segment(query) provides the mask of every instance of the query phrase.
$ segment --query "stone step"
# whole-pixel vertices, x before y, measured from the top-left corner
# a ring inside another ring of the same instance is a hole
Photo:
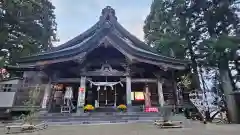
[[[66,122],[48,122],[48,125],[53,125],[51,126],[58,125],[95,125],[110,124],[119,124],[134,123],[151,123],[152,125],[153,121],[151,120],[129,120],[127,121],[89,121],[91,122],[87,121],[76,121],[72,122],[74,121]]]
[[[41,121],[56,122],[78,122],[76,121],[82,122],[86,122],[105,121],[107,122],[112,121],[126,121],[133,120],[131,121],[142,120],[153,120],[158,119],[162,116],[161,115],[160,113],[149,113],[143,112],[119,113],[102,113],[96,112],[98,113],[94,113],[86,114],[88,113],[80,114],[62,114],[58,113],[52,114],[48,113],[44,115],[39,115],[35,120]]]
[[[134,118],[120,118],[122,119],[116,118],[103,118],[95,119],[97,118],[93,119],[89,118],[83,119],[51,119],[45,120],[49,123],[56,123],[54,124],[61,123],[65,123],[65,124],[67,123],[72,124],[70,123],[77,124],[75,123],[82,124],[93,124],[110,123],[121,123],[138,122],[152,122],[153,124],[154,120],[163,120],[163,117],[140,117],[136,118],[136,117]],[[173,116],[169,119],[175,121],[184,121],[182,122],[186,121],[185,117],[181,116]]]
[[[106,118],[110,119],[114,118],[115,119],[124,119],[139,118],[144,117],[148,118],[155,117],[161,117],[161,115],[147,115],[143,116],[137,115],[131,115],[115,116],[111,116],[105,115],[107,116],[41,116],[36,118],[41,119],[102,119]]]
[[[152,117],[120,117],[122,118],[118,117],[99,117],[91,118],[93,117],[77,118],[37,118],[34,120],[43,121],[67,121],[65,120],[70,121],[97,121],[101,120],[103,121],[118,120],[138,120],[142,119],[140,120],[156,119],[160,119],[160,117],[156,117],[150,116]]]
[[[63,118],[59,117],[58,119],[52,118],[39,118],[33,120],[37,121],[45,121],[50,125],[66,125],[83,124],[105,124],[122,123],[139,123],[143,122],[144,123],[148,122],[152,123],[156,120],[163,120],[163,117],[157,116],[159,117],[155,117],[150,115],[147,117],[110,117],[107,116],[103,117],[84,117],[86,118],[81,117],[75,118],[77,117],[68,117],[70,118],[62,117]],[[177,115],[170,117],[170,120],[175,121],[181,121],[186,123],[187,119],[182,115]],[[21,123],[21,121],[17,120],[13,122],[16,123]]]
[[[43,119],[71,119],[69,120],[74,119],[81,120],[90,119],[94,119],[92,120],[97,119],[131,119],[148,118],[155,118],[162,117],[162,115],[158,113],[149,113],[145,114],[122,114],[106,115],[98,115],[100,114],[96,115],[92,114],[88,115],[89,114],[82,115],[72,114],[58,115],[54,115],[38,116],[37,119],[45,120]],[[179,115],[174,115],[177,116]],[[181,116],[180,114],[179,116]]]
[[[103,117],[93,117],[90,116],[86,117],[57,117],[59,118],[53,117],[39,117],[35,119],[44,120],[49,120],[47,119],[56,120],[61,119],[76,120],[92,120],[107,119],[132,119],[134,120],[144,118],[159,118],[162,116],[143,116],[145,117],[141,116],[140,117],[138,116],[133,116],[117,117],[111,117],[107,116]]]
[[[117,108],[109,107],[101,107],[103,108],[100,107],[98,108],[96,108],[95,111],[100,112],[117,112]]]
[[[128,112],[124,113],[118,112],[91,112],[90,114],[93,116],[93,115],[95,116],[110,115],[116,116],[119,115],[142,115],[140,116],[149,115],[158,115],[162,113],[154,112]],[[89,113],[39,113],[39,116],[85,116],[89,114]]]

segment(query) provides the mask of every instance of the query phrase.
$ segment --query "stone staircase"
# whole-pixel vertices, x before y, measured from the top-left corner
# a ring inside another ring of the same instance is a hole
[[[109,113],[111,112],[106,113],[99,112],[95,113],[92,113],[88,114],[84,113],[80,114],[76,113],[77,114],[63,114],[57,113],[53,114],[47,113],[49,114],[42,114],[37,117],[36,120],[41,121],[46,121],[51,125],[59,125],[64,124],[62,125],[77,124],[95,124],[114,123],[131,123],[148,122],[152,122],[155,120],[159,120],[163,118],[161,114],[159,113],[154,113],[138,112],[134,112],[128,113],[130,112],[125,113],[113,112]],[[178,121],[184,121],[185,119],[185,117],[183,115],[179,114],[174,116],[173,117],[172,115],[171,120]]]

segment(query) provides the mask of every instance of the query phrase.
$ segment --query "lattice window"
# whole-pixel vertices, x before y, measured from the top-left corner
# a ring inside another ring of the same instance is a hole
[[[10,92],[12,87],[12,84],[4,84],[2,87],[3,92]]]

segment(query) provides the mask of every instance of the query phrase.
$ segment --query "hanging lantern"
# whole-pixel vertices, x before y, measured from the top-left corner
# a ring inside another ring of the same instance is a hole
[[[105,85],[104,88],[105,91],[107,89]]]
[[[100,90],[100,86],[98,86],[97,89],[98,92]]]

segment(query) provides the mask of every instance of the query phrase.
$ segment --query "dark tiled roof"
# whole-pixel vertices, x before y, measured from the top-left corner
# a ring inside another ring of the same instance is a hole
[[[19,64],[24,63],[29,63],[43,60],[44,61],[64,58],[67,57],[72,57],[82,53],[90,51],[93,48],[104,38],[107,37],[115,42],[122,48],[130,53],[130,54],[140,58],[147,59],[151,61],[176,64],[185,65],[189,63],[189,61],[181,60],[169,57],[164,56],[160,54],[153,48],[138,39],[130,33],[118,23],[117,18],[115,15],[115,10],[108,6],[102,10],[102,14],[98,22],[88,30],[69,41],[55,48],[50,51],[26,57],[21,58],[18,62]]]

